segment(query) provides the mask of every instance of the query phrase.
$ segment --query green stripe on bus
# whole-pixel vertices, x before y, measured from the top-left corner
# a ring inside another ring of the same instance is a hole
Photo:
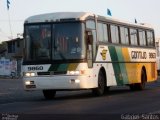
[[[50,68],[49,67],[49,71],[67,71],[68,65],[70,64],[52,64]]]
[[[124,62],[125,62],[123,53],[122,52],[122,48],[118,47],[116,47],[116,51],[118,56],[118,61],[122,63],[119,63],[121,73],[119,77],[123,80],[123,84],[128,84],[129,83],[127,73],[126,66]]]
[[[69,71],[67,70],[72,71],[76,70],[76,69],[79,64],[77,63],[72,63],[68,64],[52,64],[49,69],[48,71]]]
[[[122,78],[118,76],[121,75],[121,72],[119,63],[117,54],[116,50],[114,46],[109,46],[109,48],[108,46],[111,57],[113,67],[115,76],[116,77],[117,85],[123,85],[123,80],[121,79],[119,78]]]
[[[49,69],[48,71],[57,71],[58,68],[60,64],[52,64]]]
[[[58,71],[67,71],[68,65],[69,64],[60,64],[57,70]]]

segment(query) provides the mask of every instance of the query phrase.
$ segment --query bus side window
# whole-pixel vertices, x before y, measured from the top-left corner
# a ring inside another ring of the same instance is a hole
[[[131,45],[138,45],[138,39],[136,38],[138,38],[137,34],[137,30],[133,28],[131,28],[130,31],[130,37]]]
[[[122,27],[121,25],[120,29],[121,43],[124,44],[129,45],[129,35],[128,32],[129,34],[128,29],[127,27]]]
[[[104,42],[108,42],[108,34],[107,25],[103,23],[98,23],[98,41]]]
[[[141,29],[138,30],[139,36],[139,40],[140,46],[146,46],[146,40],[145,31]]]
[[[107,25],[105,24],[103,24],[103,30],[104,42],[108,42],[108,32]]]
[[[147,40],[148,46],[154,46],[154,41],[153,32],[151,31],[147,31]]]
[[[119,37],[118,26],[114,25],[110,25],[111,33],[111,37],[112,43],[119,43]]]

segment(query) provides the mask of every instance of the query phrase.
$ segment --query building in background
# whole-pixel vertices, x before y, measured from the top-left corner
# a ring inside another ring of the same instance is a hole
[[[1,65],[1,69],[3,69],[8,68],[6,69],[12,71],[10,72],[13,76],[14,73],[14,76],[21,76],[21,72],[22,72],[21,66],[23,59],[23,50],[24,46],[23,39],[21,38],[15,38],[17,39],[13,39],[8,41],[3,42],[0,46],[1,46],[0,53],[0,60],[1,60],[0,62],[2,63]],[[10,63],[8,63],[8,62],[9,59]],[[8,64],[10,67],[7,67]],[[9,74],[8,72],[7,76]],[[7,61],[7,62],[4,62],[6,61]],[[4,63],[7,63],[7,64],[6,64]]]
[[[6,42],[2,42],[0,45],[0,58],[7,56],[7,43]]]
[[[6,41],[7,45],[7,56],[6,57],[10,59],[22,59],[23,57],[23,47],[24,49],[23,44],[23,39],[19,38],[15,38],[17,39],[13,39],[9,41]]]

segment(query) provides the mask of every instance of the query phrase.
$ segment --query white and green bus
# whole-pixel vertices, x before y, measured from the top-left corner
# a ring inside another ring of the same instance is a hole
[[[110,17],[101,16],[85,12],[59,12],[55,13],[52,13],[32,16],[25,20],[24,27],[24,37],[25,43],[23,67],[23,81],[25,90],[42,90],[45,98],[50,99],[54,98],[56,91],[69,90],[74,90],[91,89],[94,94],[99,96],[104,94],[105,90],[112,86],[122,86],[127,85],[133,90],[143,90],[145,87],[145,83],[155,81],[157,77],[155,40],[153,28],[148,25],[142,24],[135,24],[114,19]]]

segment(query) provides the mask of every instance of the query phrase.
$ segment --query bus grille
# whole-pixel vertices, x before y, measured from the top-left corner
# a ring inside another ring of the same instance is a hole
[[[37,75],[56,75],[67,74],[67,71],[53,71],[49,72],[37,72]]]

